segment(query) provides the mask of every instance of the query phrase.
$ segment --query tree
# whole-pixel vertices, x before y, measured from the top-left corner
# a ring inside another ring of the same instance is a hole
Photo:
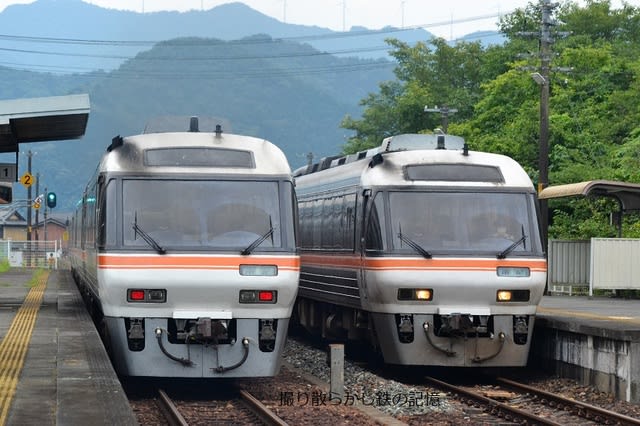
[[[394,72],[397,77],[397,81],[381,83],[379,94],[371,94],[360,103],[366,109],[360,120],[347,115],[341,123],[341,127],[355,131],[355,135],[350,138],[344,148],[345,154],[379,145],[384,137],[399,133],[415,133],[429,131],[440,126],[441,118],[436,114],[425,115],[424,107],[428,105],[448,106],[457,109],[454,120],[463,120],[473,115],[473,106],[481,97],[481,83],[488,78],[484,70],[484,50],[479,42],[470,43],[464,42],[451,46],[443,39],[433,38],[430,43],[418,43],[412,47],[405,43],[394,39],[386,40],[394,49],[391,54],[396,60],[398,64]]]
[[[398,80],[382,84],[380,93],[370,95],[360,104],[366,108],[361,120],[346,117],[342,126],[356,131],[344,149],[351,152],[378,145],[383,137],[402,132],[421,132],[439,126],[439,116],[422,113],[424,105],[446,105],[459,109],[449,124],[448,133],[463,135],[473,149],[506,154],[520,162],[535,182],[538,176],[539,114],[539,87],[529,75],[539,64],[538,39],[522,37],[522,33],[539,34],[541,13],[536,4],[531,4],[504,17],[499,28],[508,37],[504,45],[482,48],[478,43],[459,43],[452,46],[440,39],[411,47],[395,40],[388,41],[395,49],[392,54],[398,62],[395,73]],[[613,10],[609,0],[588,0],[583,8],[573,1],[558,8],[556,31],[569,33],[567,38],[554,36],[552,71],[550,78],[550,102],[549,181],[553,185],[598,179],[616,179],[640,183],[640,35],[640,9],[624,4],[622,8]],[[609,214],[618,208],[611,201],[559,200],[552,203],[555,216],[549,236],[591,237],[599,234],[612,237],[616,230],[608,224]],[[640,235],[638,218],[628,217],[624,221],[625,231]],[[555,67],[571,68],[571,72],[556,71]]]

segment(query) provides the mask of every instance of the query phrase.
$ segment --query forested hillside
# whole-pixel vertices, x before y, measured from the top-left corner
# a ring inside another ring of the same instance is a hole
[[[345,113],[359,114],[358,100],[377,87],[378,83],[392,78],[393,63],[387,60],[366,60],[354,58],[337,58],[319,51],[306,44],[273,39],[267,36],[255,36],[231,42],[212,39],[186,38],[163,42],[127,61],[117,70],[110,72],[96,72],[73,75],[60,75],[37,73],[0,68],[0,98],[40,97],[76,93],[90,94],[91,109],[87,130],[83,138],[75,141],[23,144],[20,149],[34,151],[32,174],[41,173],[41,187],[58,192],[58,210],[72,210],[101,155],[113,136],[141,133],[149,121],[162,116],[179,116],[222,117],[232,125],[224,131],[261,137],[271,140],[284,151],[293,167],[305,164],[310,151],[316,156],[330,155],[340,150],[345,141],[345,130],[338,125]],[[26,156],[20,156],[20,168],[25,171]],[[17,198],[24,189],[16,184]],[[6,154],[6,162],[14,160],[13,154]]]
[[[394,61],[338,58],[292,39],[276,39],[262,34],[234,41],[200,38],[181,38],[159,43],[112,71],[64,75],[37,73],[0,68],[0,99],[80,93],[90,93],[91,112],[86,136],[82,140],[23,146],[36,152],[33,172],[46,171],[41,183],[58,192],[60,208],[72,208],[108,142],[117,134],[124,135],[141,132],[149,120],[158,116],[214,116],[228,119],[234,132],[265,137],[282,147],[294,168],[305,163],[309,151],[318,158],[345,149],[348,153],[379,144],[384,136],[406,132],[428,132],[441,125],[441,114],[424,112],[425,106],[446,106],[457,111],[449,116],[448,133],[463,135],[474,149],[507,154],[520,161],[537,184],[540,131],[540,85],[530,76],[540,68],[541,11],[533,1],[527,8],[502,17],[501,28],[505,42],[499,45],[465,42],[452,44],[440,39],[414,44],[392,38],[387,40]],[[597,179],[608,179],[640,183],[640,9],[628,5],[614,10],[609,0],[592,0],[585,6],[569,1],[554,10],[552,30],[549,116],[550,129],[549,184],[554,185]],[[576,238],[617,235],[608,218],[619,207],[609,199],[575,199],[550,202],[553,215],[550,236]],[[640,220],[627,214],[623,235],[640,237]]]
[[[347,144],[347,153],[377,145],[384,136],[397,133],[431,131],[442,123],[438,113],[424,114],[424,105],[438,105],[458,109],[449,118],[448,133],[463,135],[474,149],[508,154],[521,162],[537,184],[538,176],[538,152],[540,136],[540,87],[530,75],[540,67],[539,37],[525,37],[521,34],[540,34],[541,12],[533,3],[527,8],[502,18],[501,28],[507,39],[504,45],[484,47],[477,43],[461,43],[451,46],[441,40],[432,45],[420,44],[412,47],[400,41],[391,41],[398,64],[394,81],[383,83],[377,92],[363,99],[364,114],[361,118],[345,117],[343,126],[356,132]],[[621,9],[612,9],[610,1],[589,1],[584,8],[575,3],[567,3],[555,10],[551,58],[549,117],[550,128],[549,183],[553,185],[597,179],[606,179],[640,183],[640,9],[628,5]],[[615,228],[609,222],[610,214],[619,208],[616,203],[605,199],[575,199],[550,202],[550,208],[553,213],[550,236],[571,238],[616,237]],[[640,237],[640,222],[637,214],[626,216],[623,235]]]

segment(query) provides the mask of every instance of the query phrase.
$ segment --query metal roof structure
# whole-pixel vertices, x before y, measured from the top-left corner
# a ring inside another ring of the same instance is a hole
[[[40,142],[57,140],[76,139],[84,135],[90,110],[89,96],[85,94],[57,96],[39,98],[31,98],[7,100],[0,101],[0,153],[19,152],[19,143]]]
[[[629,183],[616,181],[598,180],[594,180],[570,184],[551,186],[544,189],[537,195],[541,199],[547,199],[574,196],[602,196],[611,197],[617,199],[623,212],[640,211],[640,184]]]
[[[618,236],[622,238],[622,214],[632,212],[640,212],[640,184],[629,183],[616,181],[598,180],[594,180],[570,184],[551,186],[544,189],[538,194],[538,199],[546,199],[567,197],[574,196],[589,196],[610,197],[616,199],[620,208],[617,220]]]

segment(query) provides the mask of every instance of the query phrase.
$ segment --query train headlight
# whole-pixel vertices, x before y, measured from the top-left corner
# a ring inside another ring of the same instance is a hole
[[[273,304],[277,302],[277,290],[241,290],[239,294],[239,303],[262,303]]]
[[[241,264],[239,267],[239,271],[240,275],[245,276],[278,276],[278,269],[276,265],[261,265]]]
[[[397,298],[399,300],[408,300],[431,301],[433,298],[433,290],[431,289],[402,288],[398,289]]]
[[[421,300],[431,300],[432,298],[432,291],[429,289],[418,289],[420,290],[416,290],[416,299]]]
[[[497,290],[496,302],[525,302],[529,301],[530,297],[530,290]]]
[[[166,290],[162,289],[127,289],[127,301],[130,302],[153,303],[162,303],[166,302]]]
[[[497,293],[497,301],[502,302],[511,301],[512,295],[511,291],[505,290],[499,290]]]

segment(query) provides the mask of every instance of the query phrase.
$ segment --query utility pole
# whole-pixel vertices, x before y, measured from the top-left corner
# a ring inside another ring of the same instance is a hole
[[[553,23],[551,14],[556,5],[551,4],[551,0],[543,0],[542,5],[542,17],[540,39],[540,73],[534,73],[533,77],[540,86],[540,96],[539,161],[538,193],[548,186],[549,144],[549,112],[550,78],[551,46],[552,42],[550,29]],[[542,241],[545,252],[547,251],[548,241],[548,200],[539,200],[541,216]]]
[[[45,202],[42,203],[44,207],[44,234],[45,248],[46,246],[46,242],[48,237],[47,234],[47,211],[48,205],[47,207],[46,199]],[[45,187],[44,193],[45,195],[45,200],[47,196],[47,188]]]
[[[450,108],[446,105],[440,108],[436,105],[434,108],[430,108],[427,106],[424,107],[424,112],[435,112],[441,114],[442,124],[442,131],[446,134],[447,132],[449,115],[457,112],[457,109]]]
[[[27,241],[31,241],[31,237],[32,215],[32,195],[31,184],[26,191],[28,192],[27,197],[29,203],[27,211]],[[28,160],[28,173],[31,174],[32,168],[32,158],[33,154],[30,149],[27,154]]]
[[[38,231],[39,217],[39,209],[36,209],[35,214],[35,238],[39,246],[39,235]],[[39,183],[40,177],[38,172],[36,175],[36,181],[35,186],[36,186],[35,190],[36,194],[35,196],[38,197],[39,195]],[[44,204],[44,202],[40,204]]]
[[[552,27],[557,25],[552,16],[553,10],[560,4],[551,2],[551,0],[540,0],[541,16],[540,32],[520,32],[519,35],[538,38],[539,47],[538,57],[541,65],[535,67],[527,66],[521,68],[522,70],[535,71],[530,75],[540,87],[539,124],[539,156],[538,160],[539,172],[537,189],[539,193],[549,185],[548,173],[549,163],[549,107],[550,99],[551,71],[571,72],[573,68],[551,67],[553,36],[565,36],[571,33],[565,32],[552,31]],[[548,230],[549,212],[547,200],[539,200],[539,204],[541,216],[541,235],[543,247],[546,253],[548,246]],[[530,55],[523,54],[517,56],[525,57]]]

